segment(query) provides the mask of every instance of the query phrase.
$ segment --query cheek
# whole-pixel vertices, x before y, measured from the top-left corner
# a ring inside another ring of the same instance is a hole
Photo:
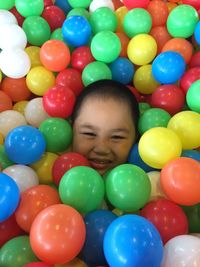
[[[74,135],[72,148],[73,150],[73,152],[79,153],[85,156],[86,156],[90,149],[90,146],[88,142],[79,136],[75,135]]]
[[[128,156],[133,144],[133,142],[128,142],[128,143],[121,145],[117,147],[116,146],[115,153],[117,155],[118,161],[122,163],[127,161]]]

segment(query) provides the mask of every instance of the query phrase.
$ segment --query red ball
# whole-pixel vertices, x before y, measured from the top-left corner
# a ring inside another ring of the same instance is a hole
[[[22,25],[24,21],[25,18],[19,13],[15,7],[14,7],[8,11],[11,12],[16,18],[19,26],[22,27]]]
[[[162,85],[156,88],[156,90],[152,93],[151,98],[150,105],[153,107],[157,108],[161,108],[165,110],[172,115],[176,114],[176,113],[181,111],[184,105],[185,101],[185,96],[181,89],[177,86],[172,84],[167,84],[169,85]]]
[[[53,1],[51,0],[44,0],[44,8],[48,6],[49,6],[53,5]]]
[[[81,73],[77,70],[73,68],[69,68],[64,70],[60,72],[59,72],[56,78],[56,84],[59,85],[67,87],[72,90],[75,94],[77,96],[79,95],[83,88],[82,76]]]
[[[15,218],[15,215],[12,215],[6,220],[0,223],[0,248],[8,241],[13,238],[24,234],[24,232],[18,225]]]
[[[54,183],[58,186],[63,175],[70,169],[77,166],[90,166],[89,162],[85,157],[80,154],[72,152],[68,152],[68,153],[63,154],[56,159],[53,166],[52,171]]]
[[[86,46],[82,46],[77,48],[72,52],[71,57],[71,63],[72,67],[78,70],[83,71],[83,70],[85,67],[85,66],[94,61],[95,61],[94,57],[93,57],[91,52],[90,47]]]
[[[134,95],[137,101],[137,102],[141,102],[140,99],[141,101],[141,96],[139,92],[138,93],[137,89],[132,86],[129,85],[127,86]]]
[[[23,266],[24,267],[53,267],[55,266],[47,263],[41,262],[31,262],[33,263],[29,263]]]
[[[51,31],[53,31],[58,28],[61,28],[64,21],[65,21],[66,17],[64,11],[60,8],[54,5],[50,5],[50,6],[45,7],[41,16],[47,21],[51,29]]]
[[[194,67],[196,68],[192,68],[186,71],[180,80],[180,86],[184,93],[186,94],[188,90],[192,83],[199,79],[200,79],[200,67]]]
[[[60,85],[57,85],[47,90],[43,97],[43,105],[46,112],[52,117],[68,118],[72,113],[74,106],[76,98],[75,95],[71,89],[70,91],[70,89]]]
[[[165,243],[172,238],[179,235],[183,235],[188,233],[188,220],[185,214],[181,208],[178,205],[171,201],[166,199],[160,199],[149,202],[142,210],[141,209],[140,215],[152,222],[159,232],[163,241],[163,243]]]
[[[138,8],[146,8],[150,2],[150,0],[123,0],[124,6],[125,6],[129,9]]]
[[[184,4],[192,6],[198,10],[199,8],[200,10],[200,1],[198,0],[182,0],[182,4]]]
[[[189,68],[200,67],[200,51],[198,51],[193,54],[189,63]]]

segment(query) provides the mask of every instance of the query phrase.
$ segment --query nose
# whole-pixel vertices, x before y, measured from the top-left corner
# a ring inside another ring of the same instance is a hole
[[[94,152],[99,155],[108,155],[110,153],[111,149],[108,141],[103,139],[97,139],[94,146],[93,151]]]

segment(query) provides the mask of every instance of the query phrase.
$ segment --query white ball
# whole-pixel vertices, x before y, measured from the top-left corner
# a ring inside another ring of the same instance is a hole
[[[38,97],[29,101],[26,106],[24,113],[26,121],[31,125],[38,128],[42,122],[48,118],[49,118],[49,116],[44,109],[42,99],[42,97]]]
[[[147,174],[150,180],[151,184],[151,191],[150,200],[154,200],[161,197],[162,198],[167,198],[164,193],[160,185],[160,172],[158,171],[150,171],[152,172],[148,172]]]
[[[188,235],[181,235],[175,237],[171,239],[165,244],[164,249],[164,254],[162,262],[160,267],[195,267],[200,266],[200,238],[194,236]]]
[[[20,192],[24,192],[27,189],[34,186],[39,184],[39,179],[35,171],[31,168],[25,165],[20,165],[20,164],[18,165],[13,165],[8,167],[3,170],[3,174],[4,173],[11,177],[17,184],[20,190]]]
[[[97,9],[103,7],[107,7],[114,11],[114,5],[112,1],[110,0],[93,0],[90,5],[89,7],[89,11],[92,13]]]
[[[16,127],[18,126],[27,125],[27,123],[24,116],[19,112],[14,110],[7,110],[0,113],[0,131],[5,138],[9,131],[10,131]]]
[[[29,72],[31,65],[30,59],[28,55],[25,51],[20,48],[13,48],[11,49],[4,49],[0,54],[0,68],[3,73],[7,76],[11,78],[21,78],[23,77]]]
[[[0,25],[9,24],[18,24],[16,17],[10,12],[6,10],[1,9],[0,12]]]
[[[23,29],[19,26],[15,24],[5,24],[0,26],[0,46],[1,49],[7,49],[16,47],[24,49],[26,47],[27,43],[27,38],[25,33]],[[1,38],[2,37],[3,35],[3,38]]]

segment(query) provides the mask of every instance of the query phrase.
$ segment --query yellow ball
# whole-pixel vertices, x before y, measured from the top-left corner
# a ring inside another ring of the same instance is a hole
[[[20,112],[23,116],[24,114],[24,113],[26,106],[27,105],[29,101],[23,100],[24,101],[20,101],[14,104],[13,109],[14,110]]]
[[[30,46],[26,48],[25,51],[28,55],[30,59],[31,63],[31,68],[38,66],[41,66],[42,64],[40,60],[40,47],[34,46]]]
[[[179,137],[182,143],[183,150],[184,149],[191,149],[198,148],[200,145],[200,114],[193,111],[183,111],[176,114],[170,119],[167,127],[175,132]]]
[[[2,72],[0,70],[0,83],[2,80]]]
[[[179,138],[176,134],[176,133],[171,130],[167,128],[161,127],[154,127],[156,128],[152,128],[144,133],[140,138],[138,147],[140,156],[145,163],[154,168],[160,169],[169,161],[180,156],[182,151],[182,147],[181,142]]]
[[[47,153],[44,153],[41,159],[30,166],[36,171],[36,172],[39,178],[40,185],[41,184],[49,184],[53,182],[52,169],[53,165],[55,161],[58,157],[58,155],[54,153],[50,152],[45,152]]]
[[[87,267],[87,265],[81,260],[77,258],[75,258],[75,259],[65,264],[60,265],[60,264],[57,265],[56,263],[55,267]]]
[[[0,132],[0,145],[3,145],[4,143],[4,139],[2,134]],[[0,165],[1,165],[1,164],[0,163]]]
[[[54,73],[42,66],[38,66],[33,68],[32,68],[27,75],[26,80],[27,85],[30,91],[39,96],[43,96],[47,90],[55,85],[55,78]]]
[[[145,94],[149,94],[153,93],[160,84],[156,81],[152,75],[152,65],[150,64],[146,65],[144,65],[138,68],[135,73],[133,81],[135,87],[140,93]]]
[[[127,50],[128,57],[131,61],[132,62],[137,65],[145,65],[149,63],[155,58],[157,51],[157,44],[155,40],[151,35],[145,34],[139,34],[137,35],[131,39],[128,45]]]
[[[128,10],[125,6],[121,6],[123,7],[118,8],[115,12],[117,19],[118,23],[117,30],[115,31],[120,32],[124,32],[123,28],[123,24],[124,18],[128,11]]]

